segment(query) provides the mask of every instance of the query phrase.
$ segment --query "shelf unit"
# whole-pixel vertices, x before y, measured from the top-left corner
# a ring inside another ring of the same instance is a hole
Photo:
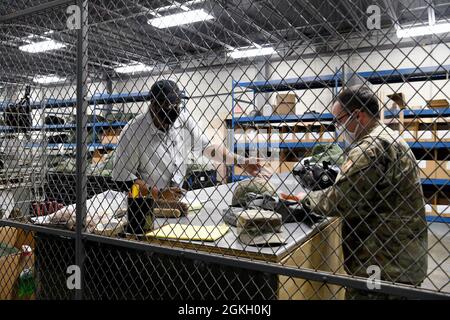
[[[314,113],[307,113],[300,115],[282,115],[260,116],[236,116],[235,107],[239,103],[255,104],[256,94],[312,89],[331,88],[335,96],[343,83],[343,75],[340,71],[332,75],[288,79],[247,82],[232,81],[232,98],[231,119],[226,119],[226,127],[232,130],[228,140],[230,150],[235,151],[245,149],[263,148],[295,149],[310,149],[319,143],[327,142],[273,142],[245,143],[235,142],[234,133],[236,128],[255,127],[262,125],[294,125],[298,123],[324,122],[333,120],[333,116],[329,113],[318,114]],[[374,85],[380,84],[449,79],[450,65],[444,66],[416,68],[407,68],[391,70],[360,72],[356,74]],[[402,115],[405,119],[417,117],[424,118],[445,117],[450,116],[450,107],[441,109],[428,109],[404,110]],[[431,151],[450,150],[450,142],[427,142],[417,141],[408,143],[411,148],[417,152],[421,150]],[[450,188],[450,179],[422,179],[422,184],[425,188],[429,187],[436,188]],[[235,174],[235,167],[230,166],[230,181],[239,181],[248,177]],[[450,217],[427,216],[428,220],[450,223]],[[384,119],[396,118],[400,113],[388,110],[384,112]],[[253,94],[253,100],[246,101],[237,97],[243,92]]]
[[[143,92],[139,93],[104,94],[93,95],[88,101],[89,105],[94,105],[94,115],[97,110],[96,106],[108,104],[141,102],[148,101],[150,97],[149,92]],[[32,109],[51,109],[75,107],[77,102],[76,99],[48,99],[41,102],[34,102],[30,105]],[[93,130],[94,137],[96,136],[97,130],[102,130],[110,128],[121,128],[126,126],[127,122],[94,122],[86,124],[88,128]],[[76,129],[76,124],[65,124],[63,125],[52,125],[34,126],[29,129],[33,131],[57,131],[72,130]],[[103,144],[95,142],[88,145],[90,151],[101,148],[108,149],[113,149],[117,146],[114,144]],[[49,144],[49,148],[59,148],[62,146],[68,149],[74,149],[76,144]],[[0,126],[0,132],[12,132],[16,129],[6,126]],[[4,110],[4,104],[0,104],[0,112]]]

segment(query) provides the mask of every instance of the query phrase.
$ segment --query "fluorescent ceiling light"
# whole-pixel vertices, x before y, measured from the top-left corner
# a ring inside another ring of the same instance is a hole
[[[154,68],[153,67],[140,63],[134,63],[132,64],[124,65],[114,68],[115,72],[120,73],[128,74],[131,73],[138,73],[143,72],[150,71]]]
[[[264,48],[243,49],[236,49],[228,53],[228,57],[229,56],[234,59],[247,58],[249,57],[262,56],[275,54],[276,52],[273,47],[266,47]]]
[[[446,33],[450,32],[450,23],[439,23],[441,24],[427,25],[413,27],[399,28],[397,31],[397,37],[400,38],[415,37],[427,35],[436,34]]]
[[[66,45],[65,44],[49,39],[51,40],[40,41],[42,42],[37,42],[21,46],[18,48],[22,51],[33,53],[37,53],[47,51],[60,49],[65,47]]]
[[[33,82],[41,84],[45,84],[56,83],[64,82],[66,79],[67,78],[62,78],[55,75],[38,75],[33,78]]]
[[[213,19],[214,17],[202,9],[197,10],[192,10],[170,15],[158,17],[148,20],[148,23],[157,28],[166,28],[198,22]]]

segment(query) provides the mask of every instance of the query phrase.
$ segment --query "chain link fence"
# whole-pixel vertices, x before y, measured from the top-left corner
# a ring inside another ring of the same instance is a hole
[[[0,5],[0,99],[1,103],[0,174],[0,299],[9,299],[357,299],[414,299],[449,298],[450,195],[449,71],[450,2],[438,0],[365,1],[268,0],[116,1],[35,0],[31,1],[3,1]]]

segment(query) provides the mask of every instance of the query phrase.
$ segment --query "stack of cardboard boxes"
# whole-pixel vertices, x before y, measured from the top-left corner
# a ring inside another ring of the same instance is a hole
[[[34,250],[34,242],[32,233],[10,227],[0,227],[0,300],[5,300],[18,299],[18,294],[17,290],[18,286],[18,281],[21,271],[21,265],[23,268],[23,263],[21,253],[21,249],[23,245],[29,245]]]

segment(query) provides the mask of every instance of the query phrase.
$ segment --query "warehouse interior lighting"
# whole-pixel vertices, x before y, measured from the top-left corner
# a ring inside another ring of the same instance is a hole
[[[33,82],[41,84],[47,84],[64,82],[67,79],[65,78],[59,77],[55,75],[38,75],[33,78]]]
[[[181,25],[190,24],[197,22],[209,20],[215,18],[202,9],[197,9],[199,10],[194,10],[186,11],[170,15],[157,17],[152,19],[148,20],[148,23],[157,28],[168,28]]]
[[[142,63],[131,63],[133,64],[122,65],[115,68],[114,69],[116,73],[129,74],[139,73],[143,72],[147,72],[153,70],[153,67],[146,65]]]
[[[19,50],[26,52],[33,53],[46,52],[44,51],[57,50],[63,48],[67,45],[64,44],[51,39],[43,41],[27,44],[19,47]]]
[[[228,53],[228,57],[229,56],[234,59],[246,58],[251,57],[260,56],[271,55],[276,53],[275,49],[272,47],[264,47],[266,48],[262,48],[242,49],[236,49]]]
[[[450,23],[442,23],[438,24],[430,25],[416,26],[418,27],[399,28],[397,31],[397,37],[400,38],[416,37],[421,36],[427,35],[447,33],[450,32]]]

